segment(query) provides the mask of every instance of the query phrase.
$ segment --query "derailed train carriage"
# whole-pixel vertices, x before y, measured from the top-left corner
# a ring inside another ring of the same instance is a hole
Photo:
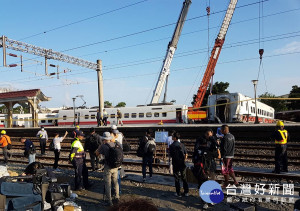
[[[209,122],[220,122],[224,123],[231,122],[254,122],[256,114],[255,109],[255,101],[251,98],[244,95],[240,93],[229,93],[227,94],[217,94],[209,96],[208,101],[208,106],[210,106],[208,110],[208,118]],[[261,102],[257,101],[257,113],[259,122],[264,123],[270,123],[274,122],[274,108],[271,107]]]

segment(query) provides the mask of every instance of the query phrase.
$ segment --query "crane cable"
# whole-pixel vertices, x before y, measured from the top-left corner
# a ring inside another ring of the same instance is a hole
[[[267,93],[268,91],[267,84],[264,70],[263,65],[263,60],[262,62],[264,50],[264,41],[261,42],[261,37],[263,37],[264,33],[263,14],[264,16],[263,11],[264,11],[263,2],[264,1],[260,0],[259,5],[259,52],[260,58],[259,69],[257,79],[258,81],[260,74],[261,69],[263,73],[264,80],[266,91]]]

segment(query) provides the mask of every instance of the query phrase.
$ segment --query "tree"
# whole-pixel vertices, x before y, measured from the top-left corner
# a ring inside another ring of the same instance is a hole
[[[114,107],[125,107],[126,105],[126,103],[124,102],[120,102]]]
[[[212,88],[212,94],[218,94],[229,93],[228,90],[227,90],[230,84],[227,82],[215,82]],[[210,93],[210,89],[207,89],[207,90],[204,97],[202,104],[202,106],[205,105],[207,105],[208,97]],[[194,95],[193,98],[192,106],[194,104],[195,100],[195,99],[197,95]],[[210,85],[209,86],[210,88]]]
[[[289,98],[300,98],[300,87],[296,86],[298,85],[293,85],[295,86],[292,86],[292,90],[290,91]],[[288,106],[289,110],[296,110],[300,109],[300,101],[298,100],[290,100]]]
[[[112,107],[112,103],[108,101],[104,101],[104,106],[105,108],[109,108]]]
[[[276,113],[277,112],[278,112],[287,110],[286,101],[282,100],[274,100],[263,99],[259,100],[259,101],[268,105],[274,108]],[[257,96],[260,98],[278,98],[275,95],[267,92],[264,93],[264,94]]]

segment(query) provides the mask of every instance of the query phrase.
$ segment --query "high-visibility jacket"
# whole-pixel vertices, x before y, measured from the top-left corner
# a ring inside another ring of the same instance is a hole
[[[82,159],[86,157],[85,156],[84,148],[79,139],[78,138],[74,138],[76,139],[72,142],[71,149],[70,158],[71,162],[74,158]]]
[[[287,130],[278,130],[278,132],[280,135],[280,136],[278,135],[275,139],[275,144],[281,144],[279,145],[286,144],[287,144],[288,134]]]
[[[0,137],[0,147],[4,147],[8,145],[9,144],[11,144],[11,140],[9,136],[5,135],[2,135],[1,139]]]

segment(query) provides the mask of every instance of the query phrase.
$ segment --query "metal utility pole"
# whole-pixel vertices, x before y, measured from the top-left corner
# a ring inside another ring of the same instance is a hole
[[[252,80],[252,82],[254,86],[255,101],[255,111],[256,115],[255,118],[255,122],[253,123],[258,124],[259,124],[258,116],[257,111],[257,99],[256,95],[257,87],[258,80]]]
[[[6,61],[6,38],[3,34],[2,38],[2,42],[3,52],[3,66],[6,67],[7,66]]]
[[[76,97],[72,98],[73,99],[73,103],[74,117],[74,122],[73,123],[75,127],[76,125],[76,119],[75,115],[76,117],[75,110],[75,103]]]
[[[101,118],[103,118],[104,101],[103,88],[103,83],[102,66],[102,62],[101,60],[97,60],[97,68],[96,72],[97,70],[98,86],[98,100],[99,110]],[[102,127],[102,122],[101,125]]]

